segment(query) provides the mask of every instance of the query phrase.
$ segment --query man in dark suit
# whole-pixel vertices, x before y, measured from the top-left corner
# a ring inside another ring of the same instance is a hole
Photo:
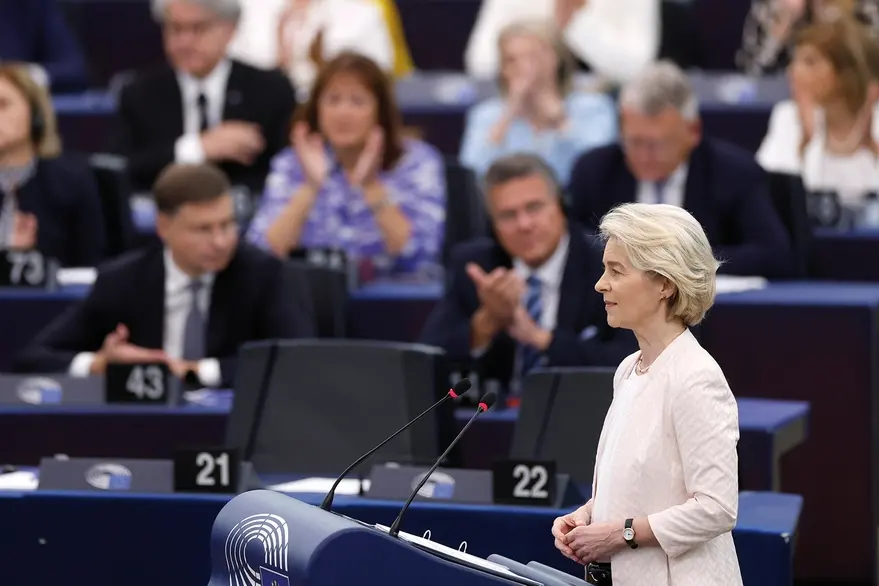
[[[235,186],[247,187],[253,197],[260,196],[271,158],[288,144],[289,123],[295,104],[294,90],[289,80],[279,71],[264,71],[227,58],[227,46],[233,37],[240,14],[239,0],[153,0],[153,13],[162,26],[165,51],[170,65],[145,74],[123,90],[119,99],[120,139],[119,150],[128,157],[130,174],[135,189],[147,190],[163,167],[172,162],[189,163],[213,162],[220,165]]]
[[[305,292],[295,290],[280,260],[247,245],[240,244],[229,182],[223,173],[211,165],[172,165],[161,174],[154,188],[158,209],[157,231],[165,246],[138,250],[114,260],[101,269],[88,297],[47,326],[15,361],[16,370],[35,372],[66,371],[75,376],[102,375],[108,363],[139,363],[166,362],[173,373],[184,381],[195,377],[203,387],[229,387],[233,383],[236,354],[243,343],[256,340],[313,336],[313,322]]]
[[[629,331],[615,331],[608,325],[602,297],[593,289],[602,273],[601,251],[575,222],[567,222],[563,212],[557,184],[549,167],[536,156],[521,154],[501,158],[490,167],[485,176],[486,191],[496,239],[482,238],[458,245],[452,252],[446,292],[425,326],[423,342],[444,348],[452,362],[475,367],[483,380],[492,379],[511,384],[514,392],[520,378],[536,366],[617,366],[625,356],[636,350],[635,339]]]
[[[702,224],[716,253],[727,262],[721,268],[721,273],[773,277],[787,277],[793,269],[789,237],[771,199],[768,177],[755,161],[753,155],[735,146],[702,136],[697,102],[686,75],[670,62],[658,62],[620,92],[621,143],[599,148],[583,154],[574,166],[569,186],[573,215],[591,230],[595,230],[602,216],[615,206],[625,202],[666,203],[684,207]]]

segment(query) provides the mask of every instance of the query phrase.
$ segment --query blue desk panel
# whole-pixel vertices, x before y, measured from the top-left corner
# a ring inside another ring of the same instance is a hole
[[[0,518],[13,521],[4,525],[0,562],[8,579],[8,569],[15,573],[9,583],[42,586],[85,584],[92,586],[197,586],[206,584],[209,572],[209,537],[215,517],[229,498],[221,496],[156,495],[37,492],[0,496]],[[483,557],[496,553],[522,561],[537,561],[580,576],[583,568],[561,556],[553,546],[550,531],[552,520],[563,511],[528,507],[488,507],[415,502],[406,516],[402,530],[419,535],[430,529],[432,540],[454,547],[466,540],[468,552]],[[803,500],[791,495],[742,493],[740,500],[741,520],[733,533],[746,586],[790,586],[792,539]],[[334,511],[366,522],[390,525],[403,503],[341,496],[335,499]],[[301,500],[317,505],[323,495],[297,495]]]
[[[52,406],[0,405],[0,463],[35,467],[42,457],[63,453],[71,457],[146,458],[172,459],[175,448],[202,445],[223,445],[232,393],[217,392],[209,407],[195,405],[173,408],[137,406]],[[779,458],[805,441],[809,408],[807,404],[798,402],[785,403],[743,398],[739,403],[741,436],[740,445],[741,474],[740,487],[744,490],[776,490],[780,487]],[[494,461],[508,457],[519,409],[490,411],[482,415],[461,442],[462,464],[467,468],[490,469]],[[472,410],[460,407],[455,414],[458,430],[471,418]]]

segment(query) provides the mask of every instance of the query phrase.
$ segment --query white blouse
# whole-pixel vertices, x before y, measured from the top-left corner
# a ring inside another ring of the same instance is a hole
[[[864,193],[879,190],[879,162],[869,149],[863,148],[848,156],[842,156],[828,152],[826,148],[826,125],[823,110],[816,111],[814,136],[806,146],[801,157],[799,148],[803,134],[797,105],[793,100],[776,103],[770,118],[768,131],[757,153],[757,159],[761,166],[768,171],[801,175],[805,186],[810,191],[837,191],[841,205],[856,208],[862,205]],[[873,117],[872,136],[879,141],[879,109]]]

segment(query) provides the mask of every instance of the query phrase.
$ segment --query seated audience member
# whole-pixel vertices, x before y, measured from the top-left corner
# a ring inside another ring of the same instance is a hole
[[[242,0],[242,19],[237,33],[230,46],[230,55],[258,67],[267,68],[280,68],[292,79],[302,98],[306,99],[321,65],[344,51],[356,51],[370,58],[390,73],[395,71],[395,49],[382,7],[374,0]]]
[[[801,175],[805,186],[810,192],[836,192],[840,204],[852,212],[851,216],[856,219],[868,193],[879,191],[879,168],[877,164],[879,125],[876,115],[876,78],[879,71],[876,42],[867,33],[863,26],[853,21],[839,20],[829,23],[816,25],[803,31],[797,40],[793,63],[790,68],[790,80],[793,99],[776,104],[771,115],[768,132],[757,154],[757,160],[766,170]]]
[[[33,80],[27,67],[23,65],[0,64],[0,203],[0,248],[37,249],[63,266],[94,266],[105,257],[106,235],[101,202],[94,177],[85,163],[62,155],[54,112],[47,92]]]
[[[840,17],[853,17],[866,24],[875,31],[879,31],[879,4],[874,0],[752,0],[751,9],[744,23],[742,46],[736,57],[737,65],[751,76],[782,71],[790,60],[792,45],[800,32],[811,25],[830,22]]]
[[[492,379],[510,384],[514,392],[520,378],[537,366],[615,366],[636,348],[635,338],[629,332],[615,331],[608,325],[602,298],[593,288],[602,273],[601,250],[576,222],[565,220],[559,187],[550,168],[538,157],[526,154],[515,154],[496,160],[485,176],[487,204],[496,238],[483,238],[460,244],[453,250],[445,294],[426,324],[422,339],[426,343],[444,348],[451,362],[475,367],[482,380]]]
[[[227,46],[235,31],[239,13],[238,0],[152,0],[153,15],[162,25],[165,52],[170,65],[142,75],[122,91],[119,102],[120,150],[129,158],[129,169],[135,189],[148,190],[161,170],[171,162],[198,164],[207,161],[220,165],[235,186],[245,186],[254,196],[261,191],[271,158],[285,146],[290,114],[295,104],[294,90],[288,79],[280,72],[260,70],[226,57]]]
[[[88,296],[50,324],[15,358],[15,370],[31,372],[69,372],[72,376],[102,375],[108,363],[166,362],[173,374],[182,379],[195,375],[203,387],[230,387],[233,381],[236,356],[240,345],[255,340],[313,336],[312,320],[278,259],[239,242],[229,181],[214,165],[174,165],[162,172],[154,188],[158,210],[157,231],[164,245],[132,251],[102,267]]]
[[[658,59],[670,59],[687,68],[693,59],[692,27],[689,7],[680,2],[664,2],[660,0],[483,0],[464,57],[466,71],[469,75],[481,78],[497,76],[503,65],[498,49],[498,40],[503,29],[511,23],[524,20],[552,20],[563,34],[564,41],[575,57],[598,75],[614,83],[623,83],[634,77],[645,67]]]
[[[749,153],[736,146],[702,136],[697,100],[685,74],[672,63],[660,62],[650,68],[635,81],[624,87],[620,96],[621,124],[621,143],[599,148],[583,155],[575,165],[569,189],[574,217],[594,231],[600,219],[615,206],[626,202],[667,203],[685,208],[702,224],[716,253],[726,261],[721,270],[728,274],[773,277],[787,277],[792,269],[789,237],[772,203],[767,176]]]
[[[82,91],[88,87],[88,77],[81,49],[56,0],[0,0],[0,61],[24,62],[37,69],[41,77],[40,84],[50,86],[54,93]]]
[[[617,122],[612,100],[604,94],[571,91],[573,64],[565,47],[551,24],[534,21],[513,24],[504,29],[498,40],[502,63],[499,79],[501,96],[487,100],[473,107],[468,114],[460,154],[461,162],[482,175],[494,160],[506,154],[518,152],[535,152],[551,165],[562,184],[567,184],[571,168],[577,155],[591,148],[616,140]]]
[[[266,182],[266,189],[249,230],[249,240],[284,257],[296,249],[327,248],[345,251],[349,259],[360,266],[361,278],[403,275],[436,275],[444,232],[446,190],[442,157],[435,148],[423,142],[402,137],[400,116],[389,79],[374,62],[358,54],[345,53],[328,63],[317,79],[312,95],[300,112],[291,135],[292,146],[279,154],[272,162],[272,171]]]

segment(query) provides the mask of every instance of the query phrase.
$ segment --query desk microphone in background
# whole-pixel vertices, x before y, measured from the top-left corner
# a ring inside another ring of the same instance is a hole
[[[480,414],[486,411],[492,407],[496,401],[498,396],[494,391],[489,391],[482,398],[475,413],[450,444],[445,451],[435,462],[429,470],[423,476],[421,480],[411,493],[389,530],[389,535],[393,537],[397,537],[403,517],[418,493],[440,464],[444,460]]]
[[[468,391],[471,386],[469,379],[465,378],[457,382],[448,392],[445,396],[406,424],[400,429],[353,462],[336,480],[320,506],[322,510],[329,511],[332,507],[334,495],[337,488],[341,482],[351,471],[362,463],[380,449],[426,415],[431,412],[450,399],[456,399]]]

